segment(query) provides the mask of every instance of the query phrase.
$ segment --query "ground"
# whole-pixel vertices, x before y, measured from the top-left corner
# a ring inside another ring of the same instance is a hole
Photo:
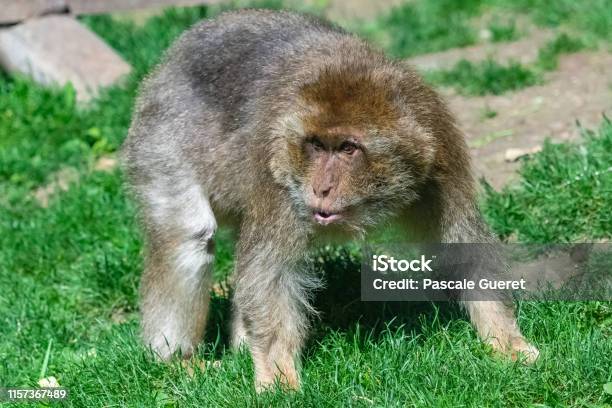
[[[546,75],[545,83],[507,94],[476,97],[467,97],[450,93],[447,97],[449,103],[468,139],[468,143],[472,146],[472,153],[477,174],[483,177],[496,188],[500,188],[512,180],[516,180],[516,171],[520,164],[516,161],[506,161],[506,150],[515,148],[528,150],[540,146],[547,138],[557,142],[576,140],[580,137],[580,125],[587,128],[593,128],[601,121],[603,116],[612,114],[612,79],[609,73],[609,68],[612,64],[612,55],[606,52],[587,52],[561,56],[558,69]],[[482,114],[487,110],[497,113],[493,118],[487,118]]]
[[[82,21],[99,34],[135,68],[125,85],[107,90],[91,106],[79,107],[73,88],[45,89],[26,79],[0,74],[0,378],[0,386],[34,386],[55,381],[71,390],[66,406],[85,407],[110,406],[450,406],[541,406],[609,407],[612,402],[612,307],[610,301],[552,302],[518,302],[517,316],[523,333],[543,354],[532,366],[501,359],[478,339],[461,309],[445,303],[368,303],[359,301],[359,253],[352,247],[329,247],[315,257],[315,264],[328,283],[314,301],[322,316],[313,320],[313,329],[303,357],[301,392],[287,394],[279,390],[255,395],[251,360],[246,353],[233,353],[228,350],[229,288],[223,279],[232,271],[232,238],[225,230],[217,237],[216,282],[206,339],[192,360],[158,363],[139,341],[138,282],[142,267],[142,239],[133,202],[125,192],[115,156],[128,127],[136,86],[172,40],[193,22],[218,12],[218,8],[175,9],[132,24],[130,18],[86,17]],[[367,2],[355,15],[343,17],[338,14],[347,4],[331,7],[331,16],[408,63],[415,64],[446,97],[467,135],[477,170],[493,187],[483,184],[481,207],[494,232],[503,240],[526,242],[608,242],[612,237],[612,124],[602,116],[611,109],[609,73],[612,9],[605,0],[544,2],[537,0],[411,1],[401,8],[375,17]],[[515,156],[542,149],[514,162]],[[579,131],[576,120],[591,131]]]

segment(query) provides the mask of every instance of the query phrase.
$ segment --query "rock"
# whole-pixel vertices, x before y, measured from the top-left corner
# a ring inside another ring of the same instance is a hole
[[[43,378],[38,381],[39,386],[43,388],[55,388],[60,387],[60,385],[58,381],[55,377],[51,376],[49,377]]]
[[[521,157],[529,155],[534,154],[542,150],[542,146],[538,145],[531,148],[524,149],[518,148],[510,148],[506,150],[504,158],[506,162],[513,162],[517,161]]]
[[[484,28],[479,31],[479,39],[482,41],[490,41],[492,37],[492,33],[491,30]]]
[[[74,15],[100,13],[130,10],[135,9],[158,8],[163,8],[173,6],[191,6],[203,4],[211,4],[220,2],[222,0],[4,0],[0,12],[0,23],[17,23],[35,17],[56,13],[69,12]]]
[[[23,0],[13,1],[9,0],[2,3],[0,10],[0,23],[16,23],[26,19],[55,12],[61,12],[66,10],[67,5],[65,0]]]
[[[160,7],[181,6],[191,6],[203,4],[212,4],[220,2],[222,0],[66,0],[71,13],[76,14],[88,14],[112,12],[124,10],[140,9]]]
[[[94,168],[96,171],[111,172],[117,167],[117,160],[114,156],[106,155],[108,156],[103,156],[98,159],[95,164]]]
[[[44,85],[72,83],[77,93],[77,100],[85,101],[96,95],[99,88],[110,86],[129,73],[131,68],[118,54],[91,31],[69,16],[51,15],[41,18],[33,19],[19,25],[0,31],[0,65],[8,71],[32,76],[34,80]]]

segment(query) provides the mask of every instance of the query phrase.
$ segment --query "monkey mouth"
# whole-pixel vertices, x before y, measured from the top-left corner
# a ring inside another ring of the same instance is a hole
[[[342,219],[342,214],[338,213],[328,212],[320,210],[315,210],[313,214],[314,220],[320,224],[323,225],[327,225],[338,221]]]

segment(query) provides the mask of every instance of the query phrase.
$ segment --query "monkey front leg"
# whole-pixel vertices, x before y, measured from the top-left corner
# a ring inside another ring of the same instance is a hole
[[[480,276],[489,276],[504,266],[503,261],[496,249],[500,249],[498,241],[489,230],[478,211],[475,204],[471,204],[475,199],[465,198],[462,191],[454,189],[461,184],[457,183],[423,195],[424,201],[414,205],[412,214],[405,219],[407,229],[422,242],[463,243],[479,243],[468,247],[468,251],[453,251],[451,261],[458,265],[474,263],[478,265],[477,270],[470,271],[472,274],[471,279],[476,280]],[[527,341],[520,331],[510,299],[486,300],[473,300],[475,295],[465,292],[460,295],[460,302],[467,312],[473,325],[479,336],[497,351],[514,359],[518,359],[520,354],[526,357],[526,362],[535,361],[539,354],[538,349]],[[423,205],[423,203],[437,203],[437,205]],[[484,252],[480,253],[476,252],[472,253],[471,249]],[[482,293],[482,299],[488,298]],[[493,253],[486,250],[493,249]]]
[[[471,298],[465,290],[460,296],[461,303],[468,313],[473,325],[481,338],[490,344],[496,350],[516,361],[522,355],[528,363],[535,361],[540,353],[537,348],[528,343],[520,331],[509,294],[502,294],[497,300],[473,300],[479,296],[471,293]],[[490,232],[478,212],[473,212],[464,217],[462,224],[451,224],[451,228],[446,231],[446,240],[452,242],[476,242],[480,244],[470,245],[467,251],[463,248],[455,253],[455,262],[473,263],[475,270],[470,271],[472,280],[496,274],[502,277],[506,270],[505,262],[501,251],[500,244]],[[481,293],[482,299],[487,298],[486,294]]]
[[[497,351],[509,356],[513,360],[518,360],[522,355],[528,363],[535,361],[539,355],[538,349],[534,346],[527,342],[521,333],[515,317],[513,308],[500,301],[462,301],[463,305],[468,313],[473,324],[481,338],[486,341]]]
[[[239,260],[233,301],[234,313],[234,345],[246,344],[251,352],[255,370],[255,385],[258,393],[278,382],[288,389],[299,389],[298,360],[308,323],[307,313],[308,305],[308,276],[302,273],[296,268],[284,265],[275,265],[262,253],[253,256],[249,265],[241,265]]]

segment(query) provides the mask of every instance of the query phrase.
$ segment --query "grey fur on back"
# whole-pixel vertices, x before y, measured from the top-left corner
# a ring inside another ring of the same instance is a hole
[[[190,31],[178,42],[175,51],[170,53],[168,63],[161,70],[175,75],[184,75],[190,82],[195,92],[209,107],[226,114],[222,119],[224,130],[231,132],[250,119],[248,115],[249,109],[244,109],[245,101],[258,99],[269,90],[277,81],[279,76],[287,75],[288,65],[313,50],[317,53],[334,52],[333,45],[343,34],[337,29],[323,22],[310,17],[284,12],[273,12],[248,10],[224,14],[213,22],[203,22]],[[174,58],[182,59],[184,63],[178,64],[171,63]],[[182,68],[181,72],[174,72],[175,67]]]

